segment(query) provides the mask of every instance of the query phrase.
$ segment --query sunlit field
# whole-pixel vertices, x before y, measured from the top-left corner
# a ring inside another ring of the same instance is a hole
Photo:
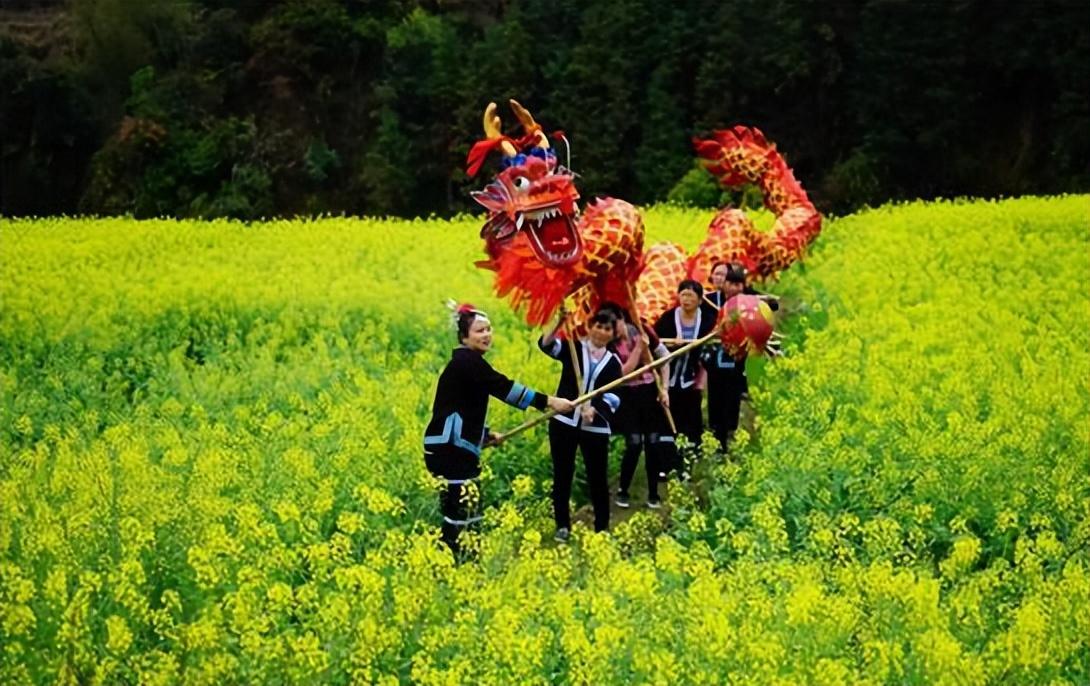
[[[476,555],[459,566],[437,541],[438,503],[422,458],[422,437],[438,375],[455,344],[445,300],[470,301],[489,312],[497,331],[491,364],[532,387],[553,391],[559,368],[533,346],[537,334],[491,294],[491,274],[478,270],[480,217],[438,222],[336,218],[260,223],[68,219],[2,220],[0,228],[0,684],[629,684],[1086,684],[1090,670],[1090,197],[898,204],[828,221],[810,256],[766,288],[784,298],[784,358],[750,361],[752,416],[727,455],[708,446],[688,487],[670,483],[666,515],[640,510],[600,536],[578,525],[568,547],[553,544],[546,430],[532,430],[485,454],[485,526],[468,543]],[[650,241],[668,239],[696,248],[712,213],[659,206],[644,213]],[[488,423],[506,429],[528,417],[494,402]]]

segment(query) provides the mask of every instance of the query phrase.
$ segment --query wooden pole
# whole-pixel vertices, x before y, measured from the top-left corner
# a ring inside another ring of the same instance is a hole
[[[755,295],[762,300],[771,300],[776,301],[780,300],[780,296],[775,295],[768,293],[759,293]],[[721,306],[717,305],[705,294],[702,299],[704,303],[711,307],[717,311],[721,310]]]
[[[693,341],[692,339],[676,338],[663,338],[659,340],[663,344],[667,346],[678,346],[685,345]]]
[[[575,346],[574,332],[569,319],[567,317],[567,312],[562,301],[561,306],[561,314],[565,317],[564,322],[564,327],[577,385],[577,389],[582,389],[583,385],[582,372]]]
[[[719,328],[717,325],[712,331],[700,338],[691,341],[686,345],[669,354],[631,372],[597,389],[588,392],[571,401],[577,405],[591,400],[604,393],[609,391],[642,374],[655,369],[667,363],[671,360],[693,349],[710,341],[719,335]],[[494,446],[507,439],[530,428],[542,423],[555,416],[556,412],[550,410],[540,415],[496,436],[493,442],[489,444]]]

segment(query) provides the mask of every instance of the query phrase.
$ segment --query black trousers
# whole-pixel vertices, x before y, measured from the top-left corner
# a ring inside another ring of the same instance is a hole
[[[608,530],[610,513],[607,470],[609,435],[589,432],[551,420],[549,424],[550,449],[553,467],[553,481],[552,496],[554,511],[554,518],[557,528],[571,528],[570,500],[575,471],[575,456],[577,448],[581,450],[586,473],[589,496],[594,510],[595,532]]]
[[[475,480],[480,472],[479,463],[476,457],[463,451],[450,449],[442,445],[437,451],[425,450],[425,464],[430,473],[435,477],[445,482],[439,493],[439,505],[442,518],[441,529],[441,539],[456,555],[459,551],[458,538],[461,532],[482,518],[478,516],[479,506],[479,493]]]
[[[661,471],[666,471],[657,441],[659,434],[629,434],[625,437],[625,449],[622,459],[620,474],[619,492],[627,496],[638,465],[640,453],[645,452],[645,468],[649,501],[659,500],[658,489],[658,483],[662,480],[659,475]]]
[[[717,439],[725,450],[730,435],[737,430],[739,420],[741,398],[746,389],[746,379],[743,366],[730,369],[723,369],[712,367],[707,371],[708,415],[709,424]]]
[[[671,411],[679,434],[685,435],[692,444],[696,446],[700,445],[704,426],[701,405],[702,392],[694,388],[683,389],[671,387],[669,391]]]
[[[461,532],[480,521],[481,517],[475,513],[479,512],[477,487],[471,482],[467,481],[463,483],[447,483],[440,492],[440,508],[443,519],[441,527],[441,540],[457,555],[460,551],[458,539]]]
[[[625,436],[625,453],[620,462],[620,493],[626,496],[640,461],[640,453],[645,453],[644,464],[647,474],[647,499],[658,501],[658,471],[665,471],[657,449],[659,437],[668,435],[673,442],[663,408],[658,402],[658,388],[653,384],[641,384],[636,386],[623,386],[620,390],[620,407],[614,419],[613,428]]]
[[[662,479],[659,474],[670,470],[673,463],[663,451],[674,448],[673,439],[662,407],[658,401],[658,392],[655,383],[625,387],[617,420],[624,434],[625,446],[621,464],[619,490],[621,494],[627,495],[638,465],[640,453],[644,451],[649,500],[659,500],[657,486]]]

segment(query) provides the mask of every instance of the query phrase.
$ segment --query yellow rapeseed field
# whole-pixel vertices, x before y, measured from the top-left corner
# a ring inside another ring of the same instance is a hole
[[[531,343],[536,334],[490,294],[490,274],[477,270],[480,219],[409,221],[333,218],[255,224],[62,218],[0,221],[0,684],[47,684],[1086,684],[1090,673],[1090,197],[893,205],[829,221],[811,256],[768,288],[785,298],[785,358],[750,362],[755,421],[727,456],[708,450],[693,488],[669,487],[670,517],[640,512],[602,536],[577,527],[570,547],[552,544],[545,431],[530,432],[486,454],[485,521],[473,561],[456,566],[436,539],[436,498],[420,450],[436,379],[454,342],[443,300],[468,300],[489,311],[498,330],[491,364],[534,387],[552,391],[558,370]],[[711,213],[662,207],[645,212],[650,238],[698,244]],[[525,417],[495,403],[489,423],[508,427]]]

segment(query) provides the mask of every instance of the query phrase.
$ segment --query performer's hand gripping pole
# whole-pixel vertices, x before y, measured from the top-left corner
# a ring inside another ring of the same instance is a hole
[[[720,334],[718,325],[712,331],[700,338],[691,341],[669,354],[637,369],[599,388],[584,394],[573,400],[573,403],[578,404],[591,400],[649,371],[654,370],[679,356],[712,340]],[[509,438],[546,421],[554,416],[557,412],[550,410],[540,415],[496,436],[491,445],[496,445]]]

